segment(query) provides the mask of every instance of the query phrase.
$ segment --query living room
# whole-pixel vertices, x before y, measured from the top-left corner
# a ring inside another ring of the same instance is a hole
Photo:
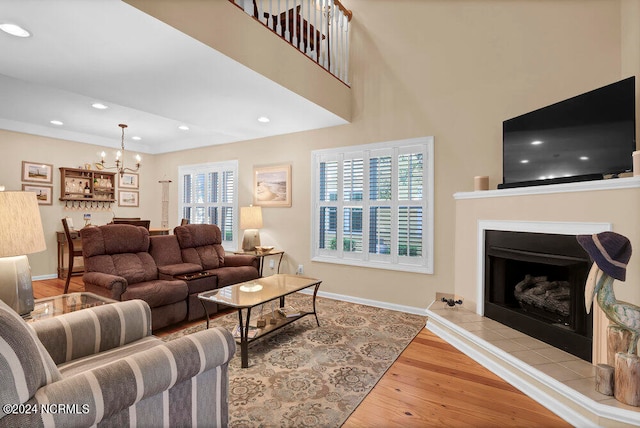
[[[292,204],[290,208],[263,208],[262,243],[286,250],[282,272],[294,273],[299,265],[304,265],[304,274],[323,279],[322,291],[351,300],[422,314],[439,292],[456,293],[457,242],[455,193],[473,190],[473,176],[488,176],[491,190],[501,182],[502,122],[506,119],[640,73],[640,8],[635,0],[556,1],[379,1],[351,0],[345,5],[353,12],[347,124],[327,128],[194,149],[173,151],[154,155],[142,153],[139,208],[113,207],[113,211],[93,211],[91,222],[104,225],[116,214],[120,217],[147,217],[156,228],[161,225],[162,180],[169,180],[169,226],[179,225],[178,192],[178,167],[187,165],[232,160],[238,161],[238,204],[243,207],[252,203],[253,169],[260,166],[290,164],[292,169]],[[428,136],[434,136],[434,199],[433,274],[427,274],[322,263],[311,261],[311,189],[312,151],[323,149],[400,140]],[[21,190],[21,161],[41,162],[54,165],[53,205],[40,207],[48,251],[28,256],[35,280],[55,277],[57,268],[55,232],[61,229],[60,218],[71,215],[77,225],[83,225],[83,211],[68,211],[57,198],[60,192],[58,168],[97,162],[104,147],[74,140],[48,137],[3,129],[0,133],[3,161],[0,182],[8,190]],[[636,263],[632,257],[626,283],[635,284],[640,278]],[[631,216],[634,208],[610,207]],[[637,291],[625,299],[640,304]],[[114,141],[119,142],[118,128],[114,122]],[[463,298],[473,301],[476,297],[465,292]],[[287,71],[282,71],[279,79],[287,80]],[[637,230],[629,231],[636,234],[632,243],[638,244]],[[187,14],[190,7],[182,5]]]

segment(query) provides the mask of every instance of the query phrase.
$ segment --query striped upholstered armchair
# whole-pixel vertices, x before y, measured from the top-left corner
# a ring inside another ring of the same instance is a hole
[[[28,324],[8,306],[0,301],[0,427],[35,426],[170,426],[228,426],[228,363],[235,351],[235,343],[230,333],[223,329],[210,329],[167,342],[151,336],[150,307],[142,300],[132,300],[87,309]]]

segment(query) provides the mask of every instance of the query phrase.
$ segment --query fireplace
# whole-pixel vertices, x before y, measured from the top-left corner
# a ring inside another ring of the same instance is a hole
[[[488,317],[590,362],[592,358],[593,323],[591,314],[586,313],[584,302],[584,288],[590,265],[590,258],[572,235],[491,230],[486,230],[484,245],[485,268],[484,289],[484,315]]]

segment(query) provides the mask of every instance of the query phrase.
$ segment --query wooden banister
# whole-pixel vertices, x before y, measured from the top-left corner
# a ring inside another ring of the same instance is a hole
[[[349,22],[352,18],[352,11],[349,10],[345,8],[339,0],[334,0],[334,4],[340,9],[347,18]]]

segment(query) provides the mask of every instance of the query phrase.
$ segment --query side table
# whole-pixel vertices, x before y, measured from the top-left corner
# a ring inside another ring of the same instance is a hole
[[[267,252],[249,251],[236,251],[232,254],[243,255],[252,255],[258,258],[259,264],[259,274],[262,278],[263,272],[265,257],[274,256],[279,256],[276,274],[280,274],[280,269],[281,263],[285,252],[282,250],[273,249]]]
[[[29,314],[24,316],[25,321],[32,322],[53,317],[87,308],[108,304],[117,302],[115,300],[92,293],[88,292],[76,292],[38,299],[34,300],[34,310]]]

